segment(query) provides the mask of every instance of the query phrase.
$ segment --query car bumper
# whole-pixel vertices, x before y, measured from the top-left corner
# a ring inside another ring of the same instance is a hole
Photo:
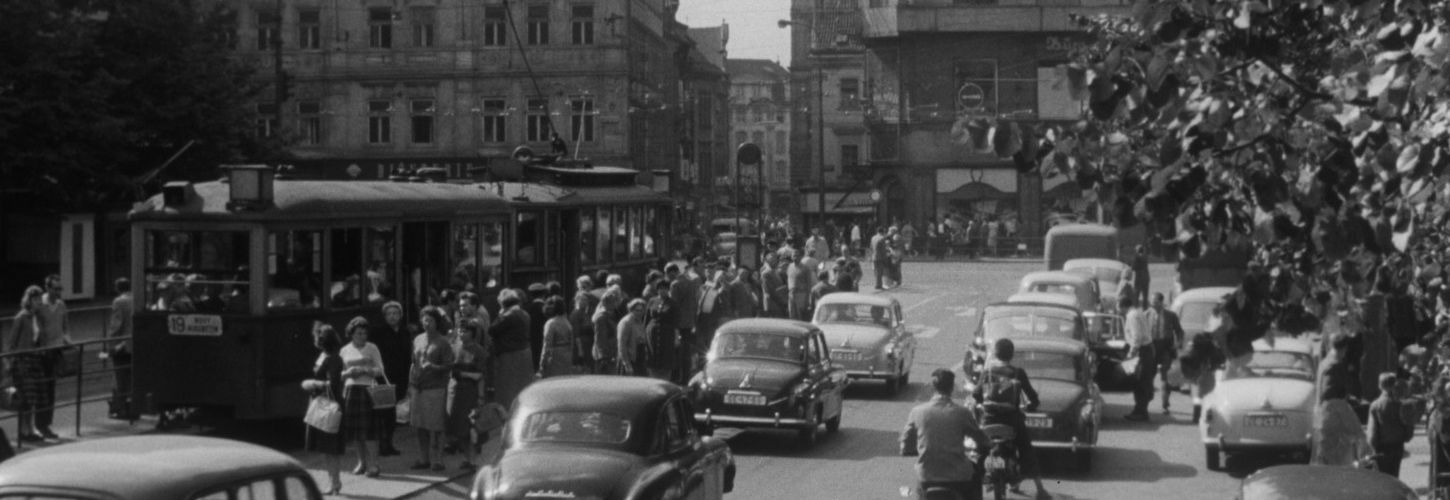
[[[791,429],[812,427],[812,423],[794,415],[786,415],[779,412],[774,412],[769,416],[755,416],[724,414],[716,414],[710,410],[703,413],[696,413],[694,417],[697,423],[713,426],[759,428],[786,428]]]

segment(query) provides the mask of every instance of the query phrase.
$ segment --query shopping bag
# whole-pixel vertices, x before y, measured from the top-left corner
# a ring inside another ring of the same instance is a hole
[[[341,406],[330,397],[323,395],[313,396],[310,402],[304,420],[308,425],[326,433],[335,433],[339,432],[342,416]]]
[[[405,398],[400,401],[397,401],[394,407],[395,413],[395,423],[406,425],[410,424],[411,402],[410,398]]]
[[[396,390],[395,386],[389,383],[385,376],[382,383],[368,387],[368,392],[374,409],[385,409],[394,407],[397,403]]]

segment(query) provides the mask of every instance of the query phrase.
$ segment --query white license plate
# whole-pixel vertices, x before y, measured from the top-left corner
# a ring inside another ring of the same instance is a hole
[[[1028,416],[1026,419],[1026,425],[1030,428],[1036,428],[1051,429],[1053,423],[1051,417],[1043,416]]]
[[[757,393],[737,392],[730,392],[725,395],[724,400],[725,404],[740,405],[762,406],[766,404],[766,400],[765,396]]]
[[[1250,427],[1286,427],[1288,423],[1287,415],[1279,414],[1251,414],[1244,417],[1245,426]]]
[[[861,354],[859,351],[837,350],[832,350],[832,357],[839,361],[859,361],[861,358]]]

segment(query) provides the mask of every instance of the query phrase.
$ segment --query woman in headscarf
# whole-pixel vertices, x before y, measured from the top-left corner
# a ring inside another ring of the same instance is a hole
[[[606,293],[602,296],[592,315],[592,319],[594,334],[593,356],[595,364],[595,373],[602,374],[617,373],[617,365],[618,348],[616,331],[619,321],[615,312],[618,308],[619,295]]]
[[[647,308],[645,301],[641,299],[634,299],[629,301],[626,315],[620,320],[617,329],[618,374],[644,376],[648,375],[646,364],[650,357],[649,352],[650,348],[644,325]]]
[[[541,353],[539,379],[574,373],[574,355],[575,343],[572,325],[565,313],[566,309],[564,298],[555,294],[544,301],[543,313],[546,318],[543,333],[543,352]]]

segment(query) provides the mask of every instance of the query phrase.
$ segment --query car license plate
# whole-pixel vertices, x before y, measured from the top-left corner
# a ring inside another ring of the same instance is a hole
[[[1045,416],[1029,416],[1026,417],[1026,425],[1030,428],[1039,428],[1048,429],[1052,428],[1052,421],[1051,417]]]
[[[1286,414],[1250,414],[1245,416],[1245,425],[1249,427],[1286,427],[1288,423]]]
[[[766,399],[764,395],[756,393],[732,391],[725,395],[724,401],[726,404],[739,405],[744,405],[761,406],[766,404]]]
[[[858,361],[861,359],[861,355],[859,351],[851,350],[832,350],[832,357],[839,361]]]

